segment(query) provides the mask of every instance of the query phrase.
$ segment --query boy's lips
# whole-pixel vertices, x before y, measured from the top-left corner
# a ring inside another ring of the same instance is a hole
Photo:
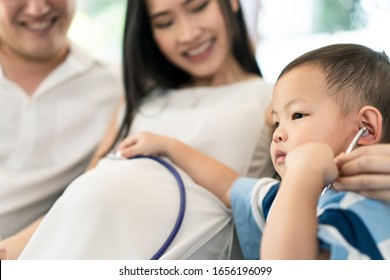
[[[286,154],[285,152],[279,150],[275,150],[274,153],[275,163],[279,164],[283,164],[285,160]]]

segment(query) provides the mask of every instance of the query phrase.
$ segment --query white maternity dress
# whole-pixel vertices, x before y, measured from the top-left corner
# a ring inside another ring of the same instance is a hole
[[[71,183],[49,212],[21,255],[20,259],[149,259],[161,246],[171,231],[177,217],[180,199],[177,184],[171,173],[158,163],[148,159],[114,160],[105,158],[101,160],[96,168],[85,173]],[[148,131],[174,137],[225,163],[241,174],[249,176],[269,176],[273,174],[269,153],[270,133],[269,128],[265,126],[265,112],[270,103],[272,86],[261,79],[258,78],[217,87],[206,87],[166,91],[158,90],[142,106],[133,123],[131,132]],[[195,183],[187,174],[178,169],[183,178],[186,189],[187,201],[185,216],[181,229],[162,259],[226,259],[238,257],[234,254],[233,237],[234,233],[231,212],[211,193]]]

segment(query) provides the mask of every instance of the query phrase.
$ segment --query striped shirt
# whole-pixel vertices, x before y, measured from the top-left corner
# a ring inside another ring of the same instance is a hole
[[[330,259],[390,259],[390,203],[370,199],[351,192],[338,192],[330,190],[319,198],[317,209],[318,225],[318,239],[321,248],[330,252]],[[260,245],[265,222],[275,197],[280,186],[280,182],[271,178],[254,179],[242,177],[234,183],[231,193],[232,211],[241,248],[246,259],[260,259]]]

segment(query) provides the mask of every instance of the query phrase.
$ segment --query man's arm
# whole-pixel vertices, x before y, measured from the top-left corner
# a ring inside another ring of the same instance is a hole
[[[5,239],[0,242],[0,248],[7,250],[0,252],[0,259],[16,260],[19,256],[28,242],[35,231],[41,222],[44,216],[42,216],[34,222],[22,230],[8,238]]]
[[[115,141],[118,131],[118,118],[119,112],[123,106],[123,99],[118,105],[110,121],[102,140],[99,145],[94,154],[88,165],[87,170],[89,170],[95,167],[98,162],[105,154]]]
[[[39,225],[42,220],[44,216],[42,216],[34,222],[19,232],[12,236],[4,240],[0,241],[0,248],[4,248],[6,251],[0,249],[0,259],[4,258],[11,259],[17,259],[24,248]],[[120,110],[121,102],[117,108],[116,112],[114,113],[105,135],[100,145],[97,149],[95,153],[88,166],[87,170],[93,168],[101,157],[107,151],[114,141],[116,134],[118,130],[117,121],[118,110]]]

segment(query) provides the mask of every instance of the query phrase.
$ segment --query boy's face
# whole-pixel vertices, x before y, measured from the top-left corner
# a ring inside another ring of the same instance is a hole
[[[275,130],[274,132],[270,150],[273,163],[275,168],[279,175],[283,178],[285,170],[285,156],[293,149],[300,145],[310,142],[320,142],[329,144],[336,155],[345,151],[356,132],[351,124],[354,119],[354,115],[350,114],[346,116],[342,116],[339,111],[339,106],[329,97],[324,74],[319,69],[312,66],[303,65],[298,67],[283,75],[276,84],[273,92],[272,103],[272,116]]]
[[[67,33],[69,27],[75,11],[75,0],[0,0],[0,46],[3,50],[15,55],[21,57],[36,61],[45,60],[57,55],[62,50],[66,47]]]

